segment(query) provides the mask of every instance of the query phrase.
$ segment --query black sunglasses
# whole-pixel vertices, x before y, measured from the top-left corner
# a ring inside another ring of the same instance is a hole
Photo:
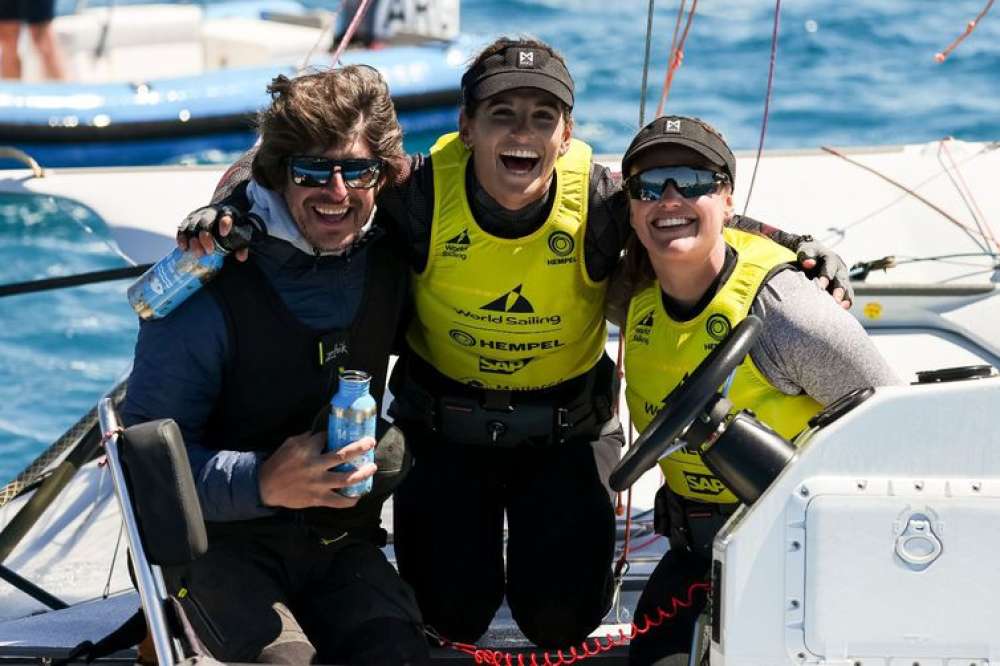
[[[292,182],[298,186],[310,188],[325,187],[331,182],[334,173],[340,173],[346,187],[354,189],[370,189],[376,186],[384,163],[379,158],[361,159],[335,159],[313,156],[292,156],[288,161]]]
[[[625,182],[625,187],[628,195],[631,199],[643,201],[658,201],[669,183],[672,183],[680,195],[686,198],[695,198],[715,192],[722,183],[728,182],[728,177],[724,174],[708,169],[679,166],[654,167],[631,176]]]

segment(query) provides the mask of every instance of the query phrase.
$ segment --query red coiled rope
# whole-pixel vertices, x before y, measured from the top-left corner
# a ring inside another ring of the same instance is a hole
[[[707,582],[696,582],[688,587],[686,599],[671,598],[671,609],[668,611],[658,607],[655,619],[647,615],[642,618],[642,626],[632,622],[629,632],[620,629],[617,635],[610,633],[603,638],[594,638],[583,642],[579,648],[571,647],[567,650],[558,650],[554,654],[548,651],[543,653],[517,654],[496,650],[482,649],[473,644],[452,642],[428,629],[427,634],[441,643],[441,647],[447,647],[466,654],[473,658],[476,664],[485,664],[489,666],[566,666],[607,652],[617,647],[625,646],[629,641],[674,618],[680,608],[688,608],[692,606],[694,593],[702,591],[706,592],[711,588]]]

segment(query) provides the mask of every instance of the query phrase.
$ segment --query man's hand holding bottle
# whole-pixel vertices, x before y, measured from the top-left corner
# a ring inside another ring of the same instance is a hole
[[[296,509],[319,507],[340,509],[353,507],[360,498],[349,498],[339,494],[339,490],[359,483],[373,476],[377,470],[375,463],[369,463],[351,472],[337,472],[332,469],[341,464],[355,459],[375,447],[375,440],[370,437],[365,437],[336,451],[325,452],[326,432],[313,433],[307,432],[289,438],[259,467],[258,479],[261,501],[266,506]]]

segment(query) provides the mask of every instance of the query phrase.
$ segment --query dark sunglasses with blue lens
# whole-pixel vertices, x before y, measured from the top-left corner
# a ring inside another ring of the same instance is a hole
[[[334,173],[340,173],[346,187],[354,189],[370,189],[376,186],[384,163],[379,158],[335,159],[317,156],[292,156],[288,161],[292,183],[302,187],[313,188],[326,186],[331,182]]]
[[[630,176],[625,182],[625,189],[631,199],[643,201],[659,201],[668,184],[672,183],[681,196],[687,198],[695,198],[715,192],[722,183],[728,182],[728,178],[725,174],[708,169],[683,166],[667,166],[652,168]]]

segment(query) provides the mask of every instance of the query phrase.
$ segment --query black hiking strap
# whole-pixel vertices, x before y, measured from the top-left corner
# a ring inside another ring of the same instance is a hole
[[[52,666],[65,666],[72,663],[90,663],[97,659],[137,646],[145,637],[147,631],[145,618],[141,607],[120,626],[112,632],[95,643],[88,640],[76,645],[65,658],[52,660]]]
[[[139,609],[116,629],[96,642],[85,641],[74,647],[66,657],[52,660],[52,666],[67,666],[73,663],[91,663],[96,660],[136,646],[144,640],[147,634],[147,624],[142,608]],[[204,645],[195,632],[179,600],[171,594],[164,607],[171,635],[181,639],[186,656],[200,657],[199,663],[215,663],[210,652]]]

